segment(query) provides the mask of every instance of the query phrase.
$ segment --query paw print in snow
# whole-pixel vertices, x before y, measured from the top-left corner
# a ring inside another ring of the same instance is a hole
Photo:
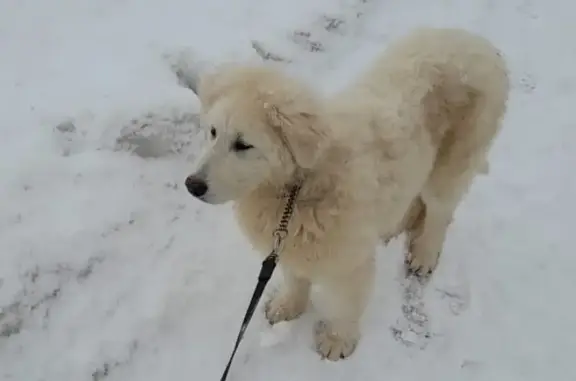
[[[519,79],[515,87],[521,90],[522,92],[527,93],[532,93],[536,88],[536,79],[530,74],[525,74]]]
[[[120,129],[120,134],[116,139],[114,148],[117,150],[127,150],[138,156],[145,158],[155,158],[188,152],[188,148],[192,147],[200,141],[200,133],[198,115],[194,113],[186,112],[175,109],[173,110],[159,110],[159,112],[149,112],[139,117],[133,119]],[[193,149],[190,151],[198,151]]]
[[[80,139],[86,134],[82,132],[79,132],[73,120],[65,120],[58,124],[54,128],[54,136],[63,156],[69,156],[74,153],[78,151],[80,147]]]
[[[325,48],[322,42],[313,40],[311,32],[303,31],[295,31],[292,36],[292,41],[299,45],[308,51],[315,53],[316,52],[321,52],[325,50]]]

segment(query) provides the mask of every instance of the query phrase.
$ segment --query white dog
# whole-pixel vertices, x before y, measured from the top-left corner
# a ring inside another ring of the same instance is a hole
[[[389,47],[380,59],[353,84],[329,99],[322,99],[303,83],[271,67],[225,65],[201,78],[195,90],[202,104],[201,122],[209,130],[211,142],[196,171],[185,180],[189,192],[206,203],[217,204],[233,201],[239,224],[256,249],[266,256],[273,246],[272,234],[280,219],[285,203],[285,190],[297,181],[303,182],[280,261],[285,285],[266,305],[266,316],[271,323],[294,319],[304,312],[308,302],[311,282],[324,287],[334,310],[315,326],[315,344],[320,355],[331,360],[345,358],[353,352],[360,338],[359,322],[371,293],[374,274],[375,250],[381,239],[387,240],[403,232],[407,233],[407,267],[418,275],[428,274],[436,267],[452,216],[476,175],[487,170],[487,153],[499,129],[508,98],[509,82],[506,65],[498,50],[485,39],[462,30],[423,28],[415,31]]]

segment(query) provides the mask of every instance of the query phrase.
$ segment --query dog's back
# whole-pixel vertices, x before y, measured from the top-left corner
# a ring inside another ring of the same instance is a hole
[[[361,104],[355,99],[370,100],[370,107],[363,110],[371,110],[371,128],[375,150],[381,150],[380,178],[382,195],[379,202],[382,207],[383,235],[386,239],[405,229],[409,235],[407,251],[411,254],[411,267],[427,272],[434,268],[453,214],[477,174],[486,172],[488,151],[499,129],[505,110],[510,86],[505,62],[498,50],[484,38],[461,29],[437,28],[421,28],[394,42],[366,73],[347,90],[349,103]],[[387,195],[387,189],[403,189],[393,195]],[[390,227],[390,221],[398,221],[398,226]]]
[[[381,83],[396,85],[402,88],[409,89],[415,97],[422,97],[432,88],[440,85],[447,86],[466,86],[472,89],[489,94],[502,100],[502,93],[506,99],[508,91],[507,66],[498,49],[483,37],[461,29],[441,28],[419,28],[391,44],[382,55],[374,64],[360,79],[360,85],[368,87],[377,94],[384,89]]]
[[[456,154],[469,165],[468,160],[475,156],[484,157],[499,129],[505,110],[510,86],[506,64],[499,50],[485,38],[462,29],[442,28],[421,28],[413,32],[391,46],[365,79],[373,78],[379,73],[388,76],[388,80],[398,83],[401,88],[408,93],[402,98],[406,103],[414,102],[411,107],[424,109],[424,122],[433,144],[438,148],[436,165],[442,165],[442,156]],[[478,158],[477,167],[478,172],[487,172],[487,161]]]

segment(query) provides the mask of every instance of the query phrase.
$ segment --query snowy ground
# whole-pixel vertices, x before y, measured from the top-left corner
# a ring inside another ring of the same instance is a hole
[[[192,200],[181,187],[201,139],[194,124],[198,105],[192,93],[180,87],[166,59],[185,49],[208,61],[268,57],[312,80],[328,91],[346,83],[393,39],[416,25],[458,25],[488,36],[506,53],[515,86],[503,131],[491,155],[491,175],[478,179],[450,231],[441,265],[424,295],[413,295],[402,279],[400,241],[381,250],[376,294],[365,319],[363,341],[352,359],[337,363],[321,362],[312,349],[313,310],[295,323],[269,329],[258,312],[239,351],[230,381],[357,380],[574,380],[576,343],[574,298],[576,263],[573,240],[576,181],[576,124],[572,111],[576,104],[575,6],[564,0],[385,0],[294,1],[268,0],[99,0],[2,0],[0,7],[0,337],[0,381],[87,381],[218,380],[228,357],[260,263],[234,225],[229,207],[211,207]]]

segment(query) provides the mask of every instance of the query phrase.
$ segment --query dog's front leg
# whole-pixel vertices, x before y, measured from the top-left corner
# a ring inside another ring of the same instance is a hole
[[[372,290],[375,271],[374,259],[372,258],[350,272],[334,278],[321,279],[320,283],[326,290],[330,311],[325,312],[326,317],[315,324],[315,343],[317,352],[324,358],[334,361],[346,358],[354,352],[360,339],[360,320],[365,309]]]
[[[310,290],[310,281],[306,279],[296,276],[293,272],[282,266],[282,271],[284,278],[284,284],[271,298],[266,304],[265,309],[265,315],[270,324],[275,324],[282,321],[289,321],[298,318],[306,309],[309,300]]]

